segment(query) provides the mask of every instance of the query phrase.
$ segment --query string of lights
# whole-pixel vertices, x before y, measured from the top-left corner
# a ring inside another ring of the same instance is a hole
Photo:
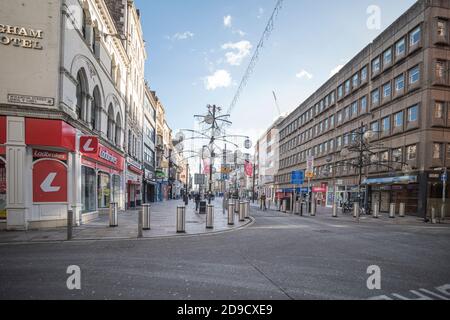
[[[232,114],[231,113],[237,104],[243,91],[247,84],[251,75],[253,72],[259,58],[260,53],[264,47],[265,43],[269,38],[274,28],[275,21],[278,15],[282,8],[283,0],[278,0],[272,14],[268,22],[261,38],[257,46],[253,56],[242,79],[240,84],[227,112],[228,114]]]

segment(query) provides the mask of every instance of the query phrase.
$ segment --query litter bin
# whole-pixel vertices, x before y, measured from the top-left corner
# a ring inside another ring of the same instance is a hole
[[[230,200],[228,204],[228,225],[234,225],[234,218],[235,202]]]
[[[111,204],[110,202],[109,219],[109,223],[110,227],[117,227],[118,225],[118,203],[112,202]]]
[[[206,226],[207,229],[213,229],[214,227],[214,206],[212,205],[208,205],[207,208]]]
[[[207,201],[200,201],[199,212],[199,214],[206,214],[207,212]]]
[[[186,223],[185,219],[186,209],[184,206],[178,206],[177,209],[176,225],[177,233],[185,233],[186,228],[185,230]]]

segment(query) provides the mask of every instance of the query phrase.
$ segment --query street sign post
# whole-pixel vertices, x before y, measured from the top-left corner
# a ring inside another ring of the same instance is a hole
[[[294,186],[294,199],[295,200],[291,201],[291,207],[293,210],[291,211],[295,211],[295,205],[297,202],[297,188],[298,184],[300,187],[303,183],[304,185],[304,175],[305,177],[304,171],[303,171],[297,170],[299,171],[293,171],[291,175],[291,184],[295,185]]]
[[[311,180],[314,176],[314,157],[312,156],[308,156],[307,159],[307,164],[306,175],[308,179],[308,189],[309,187],[308,197],[309,207],[308,212],[311,213],[312,198],[311,185]]]

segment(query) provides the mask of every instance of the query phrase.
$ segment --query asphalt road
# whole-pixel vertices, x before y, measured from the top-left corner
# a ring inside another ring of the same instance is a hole
[[[415,298],[411,290],[425,289],[435,293],[435,288],[450,283],[450,227],[440,227],[378,224],[372,223],[358,224],[348,221],[283,215],[275,212],[255,213],[256,222],[248,228],[223,234],[196,237],[144,240],[7,245],[0,246],[0,299],[226,299],[252,299],[363,299],[396,293],[404,297]],[[69,265],[78,265],[81,270],[81,290],[67,290],[66,281],[69,276],[66,272]],[[381,290],[368,290],[366,283],[368,277],[367,268],[375,264],[381,268]]]

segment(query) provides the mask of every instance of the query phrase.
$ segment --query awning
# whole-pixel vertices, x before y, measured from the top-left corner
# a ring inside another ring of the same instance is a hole
[[[25,140],[27,145],[40,146],[53,147],[62,148],[72,152],[75,151],[75,143],[76,129],[63,121],[59,120],[26,118],[25,121],[26,126],[25,135]]]
[[[418,181],[418,177],[416,176],[400,176],[396,177],[376,178],[365,179],[362,183],[366,185],[385,184],[402,184],[417,183]]]

